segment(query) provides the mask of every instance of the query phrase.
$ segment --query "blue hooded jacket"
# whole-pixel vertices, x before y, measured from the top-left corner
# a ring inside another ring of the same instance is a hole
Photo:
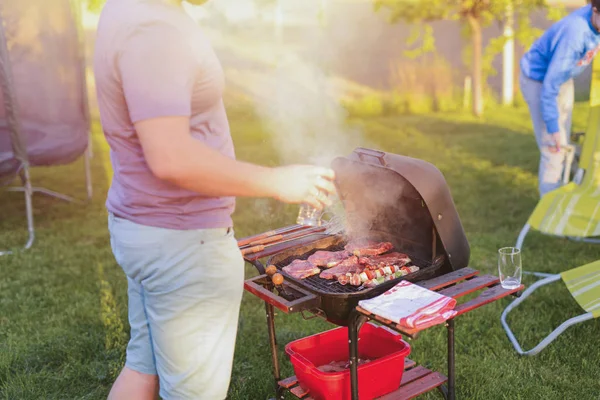
[[[576,10],[550,27],[532,46],[530,50],[522,57],[520,64],[522,73],[529,78],[543,83],[541,105],[543,118],[545,122],[548,133],[559,133],[559,116],[557,98],[561,85],[570,79],[575,77],[583,72],[600,49],[600,34],[591,23],[592,11],[592,6],[588,5]]]

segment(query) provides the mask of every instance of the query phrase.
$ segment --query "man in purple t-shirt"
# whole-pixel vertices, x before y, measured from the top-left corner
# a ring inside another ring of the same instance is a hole
[[[289,203],[307,203],[319,208],[329,204],[328,195],[334,193],[333,170],[311,166],[268,168],[236,161],[223,101],[224,76],[218,59],[200,28],[184,11],[180,0],[108,0],[102,13],[97,33],[94,66],[101,121],[109,145],[114,175],[107,201],[112,251],[128,279],[129,318],[131,338],[127,348],[126,364],[109,395],[110,399],[155,399],[159,387],[161,397],[168,399],[225,399],[229,385],[244,276],[243,260],[233,236],[231,216],[237,196],[270,197]],[[187,0],[200,5],[204,0]]]

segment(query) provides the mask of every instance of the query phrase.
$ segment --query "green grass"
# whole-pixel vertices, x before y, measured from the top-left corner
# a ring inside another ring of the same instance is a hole
[[[104,200],[110,177],[107,147],[96,124],[94,165],[95,195],[91,204],[74,205],[39,196],[34,200],[37,241],[30,251],[0,258],[0,399],[104,399],[124,360],[124,349],[128,338],[126,280],[112,257],[108,238]],[[512,244],[537,201],[536,176],[538,155],[525,110],[499,109],[490,111],[481,122],[465,115],[413,116],[351,121],[362,128],[370,145],[392,152],[430,160],[446,175],[472,248],[471,266],[495,274],[496,248]],[[536,358],[518,358],[506,338],[499,321],[500,313],[510,300],[501,300],[457,319],[456,335],[458,399],[594,399],[600,391],[599,321],[588,322],[570,329]],[[263,303],[246,293],[243,301],[230,395],[231,399],[265,399],[272,394],[271,367]],[[565,289],[557,285],[532,298],[511,320],[519,337],[529,346],[567,318],[580,311]],[[600,246],[574,243],[533,233],[527,239],[523,257],[526,270],[558,272],[600,258]],[[239,159],[274,165],[278,163],[265,130],[251,113],[232,109],[230,117]],[[266,200],[239,200],[235,218],[238,237],[294,222],[296,208]],[[22,195],[4,192],[0,198],[0,243],[4,246],[15,246],[25,239]],[[287,342],[334,327],[321,320],[304,321],[300,316],[278,314],[276,324],[283,374],[293,373],[282,348]],[[445,372],[446,341],[444,328],[436,326],[413,341],[411,358],[422,364]],[[83,197],[84,185],[81,161],[67,167],[34,170],[35,184]],[[585,127],[586,108],[578,105],[574,121],[577,130]],[[247,278],[257,273],[248,266]],[[436,393],[423,398],[438,398]]]

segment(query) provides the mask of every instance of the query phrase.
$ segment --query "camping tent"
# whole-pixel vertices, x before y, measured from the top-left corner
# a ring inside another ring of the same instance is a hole
[[[79,1],[61,0],[1,0],[0,5],[0,185],[10,183],[20,176],[22,185],[8,187],[13,191],[23,191],[25,195],[29,237],[25,249],[32,246],[34,238],[32,203],[32,193],[37,192],[68,200],[72,198],[49,190],[32,186],[29,171],[31,167],[63,165],[72,163],[83,155],[85,162],[85,172],[89,198],[91,193],[89,162],[91,156],[90,125],[85,69],[85,59]]]

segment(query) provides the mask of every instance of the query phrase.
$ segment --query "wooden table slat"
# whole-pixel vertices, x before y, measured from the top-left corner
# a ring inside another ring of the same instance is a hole
[[[481,289],[491,286],[499,282],[499,278],[491,275],[482,275],[466,281],[460,283],[454,286],[439,291],[440,294],[450,297],[455,298],[455,299],[469,294]]]
[[[415,284],[430,290],[436,291],[449,286],[460,281],[470,278],[479,274],[479,271],[466,267],[450,273],[428,280],[420,282],[415,282]]]
[[[405,359],[404,367],[405,371],[415,367],[416,366],[416,362],[410,359],[406,358]]]
[[[478,297],[462,304],[458,305],[455,309],[457,311],[457,315],[454,317],[461,315],[470,311],[477,308],[513,294],[518,292],[524,289],[524,285],[512,290],[508,289],[504,289],[501,285],[497,285],[482,292]]]
[[[402,377],[401,386],[403,386],[407,384],[423,377],[431,373],[432,371],[422,366],[418,366],[408,371],[404,372]]]
[[[405,400],[412,399],[420,395],[428,392],[442,385],[447,382],[447,378],[442,374],[437,372],[433,372],[405,385],[396,391],[381,397],[377,400]]]
[[[295,396],[300,399],[303,399],[307,397],[309,393],[307,393],[309,392],[301,387],[303,386],[298,385],[290,390],[291,393]]]
[[[408,329],[400,325],[395,325],[395,329],[396,329],[401,332],[405,335],[412,338],[415,338],[418,333],[424,330],[425,329]]]
[[[294,386],[298,383],[296,376],[291,376],[291,377],[281,380],[278,383],[279,386],[284,388],[288,389]]]

